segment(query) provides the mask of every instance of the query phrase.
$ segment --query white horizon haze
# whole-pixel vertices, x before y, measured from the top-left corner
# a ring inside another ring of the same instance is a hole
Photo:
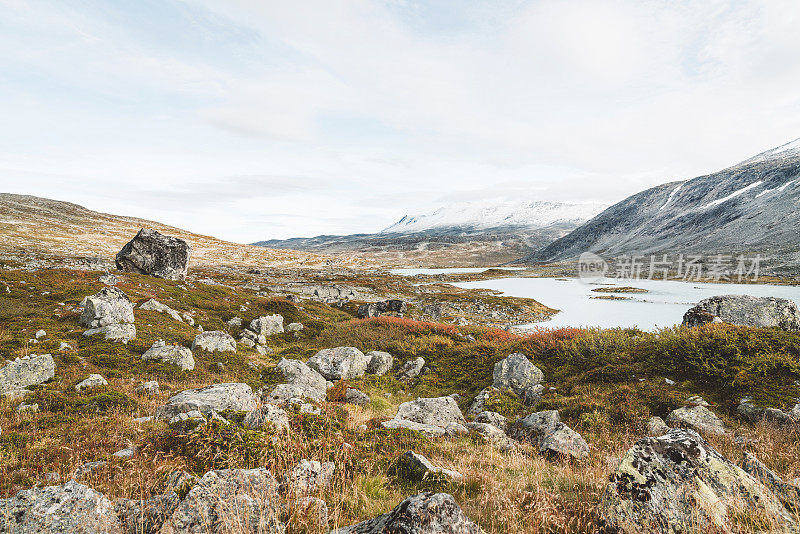
[[[795,0],[573,0],[424,1],[408,0],[310,0],[301,3],[272,0],[139,0],[0,0],[0,192],[28,194],[73,202],[98,211],[140,217],[241,243],[280,238],[378,232],[402,218],[460,202],[496,200],[611,204],[648,187],[717,171],[800,137],[800,3]]]

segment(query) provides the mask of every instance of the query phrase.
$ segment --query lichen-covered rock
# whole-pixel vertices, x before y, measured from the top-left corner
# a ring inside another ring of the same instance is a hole
[[[280,520],[280,500],[275,479],[269,471],[263,468],[249,470],[239,469],[217,470],[206,473],[196,485],[192,488],[173,514],[162,530],[163,534],[219,534],[231,532],[259,534],[283,534],[284,526]]]
[[[344,402],[360,406],[367,406],[370,402],[370,397],[365,393],[357,389],[347,387],[345,393]]]
[[[223,331],[205,331],[197,334],[192,344],[191,350],[202,349],[211,352],[222,352],[229,351],[236,352],[237,348],[235,339],[227,333]]]
[[[744,471],[750,475],[770,489],[780,501],[790,509],[800,510],[800,487],[793,484],[784,482],[780,477],[749,452],[745,452],[741,465]]]
[[[315,532],[321,529],[327,532],[329,520],[328,518],[329,512],[327,505],[324,500],[317,497],[309,496],[302,496],[295,500],[292,511],[295,518],[295,524],[302,529]]]
[[[176,345],[168,345],[162,340],[158,340],[141,356],[142,360],[159,360],[174,365],[180,369],[186,371],[195,369],[195,361],[190,349]]]
[[[724,295],[704,299],[686,313],[684,317],[684,326],[696,326],[713,321],[715,316],[725,323],[754,327],[769,328],[775,327],[790,331],[800,331],[800,311],[792,300],[770,297],[755,297],[747,295]]]
[[[337,380],[358,378],[364,375],[369,361],[366,356],[361,351],[354,347],[337,347],[322,350],[315,354],[308,362],[308,366],[315,370],[328,380]]]
[[[544,378],[543,372],[531,362],[524,354],[518,353],[514,353],[495,364],[493,374],[493,387],[503,390],[511,390],[523,399],[536,397],[541,395],[541,389],[537,388],[533,392],[533,388],[540,385]]]
[[[670,428],[664,421],[661,417],[653,416],[648,421],[648,435],[654,437],[663,435],[669,432]]]
[[[486,410],[485,409],[486,402],[490,400],[493,395],[499,392],[498,390],[491,386],[489,386],[478,393],[468,409],[467,415],[473,417]]]
[[[643,439],[636,443],[623,458],[602,495],[600,506],[601,519],[611,530],[626,534],[639,534],[643,532],[731,532],[737,515],[763,519],[774,527],[795,527],[794,522],[773,493],[763,485],[719,453],[694,431],[689,429],[676,429],[663,436]]]
[[[145,500],[131,499],[119,499],[115,502],[114,509],[121,523],[124,534],[157,534],[166,520],[174,513],[180,502],[178,495],[174,491],[161,495],[156,495]]]
[[[257,408],[257,400],[249,385],[242,383],[221,383],[207,386],[202,388],[186,390],[170,398],[167,404],[157,409],[156,414],[157,419],[168,421],[180,414],[184,414],[193,411],[198,411],[205,416],[210,416],[212,411],[221,412],[225,410],[242,411],[251,411]]]
[[[283,375],[288,384],[299,387],[308,391],[303,396],[320,401],[324,399],[327,388],[327,381],[322,375],[307,365],[303,361],[282,358],[276,367]]]
[[[387,352],[379,351],[372,351],[365,354],[369,362],[365,373],[381,376],[387,373],[393,367],[393,356]]]
[[[134,316],[133,305],[128,296],[121,290],[115,287],[105,287],[93,295],[85,298],[83,302],[84,308],[79,319],[81,325],[92,329],[114,324],[134,323]]]
[[[286,483],[292,492],[299,494],[304,494],[313,492],[324,488],[328,486],[332,480],[335,469],[333,462],[328,462],[322,463],[315,460],[302,459],[286,476]]]
[[[252,320],[242,333],[242,340],[249,340],[254,344],[265,345],[267,337],[285,332],[283,324],[284,318],[280,315],[276,314],[269,316],[262,316]]]
[[[184,280],[187,273],[189,260],[191,255],[191,247],[182,239],[164,235],[152,229],[142,228],[133,239],[126,244],[117,254],[115,260],[116,267],[121,271],[145,274],[171,280]]]
[[[485,423],[493,426],[498,428],[502,430],[506,429],[508,425],[507,419],[499,413],[491,411],[482,411],[476,415],[474,421],[477,423]]]
[[[536,412],[518,420],[508,428],[507,433],[510,437],[518,441],[530,444],[538,448],[541,453],[559,456],[567,456],[579,459],[587,456],[589,452],[588,444],[579,434],[560,421],[559,413],[555,410]]]
[[[668,416],[666,420],[666,424],[672,427],[690,428],[702,433],[719,434],[724,434],[725,430],[724,425],[718,417],[706,407],[701,405],[689,407],[683,407],[672,411]]]
[[[517,446],[516,442],[507,436],[503,430],[491,424],[480,422],[473,422],[465,424],[467,428],[475,432],[481,436],[487,441],[491,443],[497,448],[502,451],[507,451],[515,449]]]
[[[158,381],[147,381],[136,387],[134,391],[139,394],[148,396],[152,397],[157,396],[160,392],[160,387]]]
[[[75,386],[75,390],[79,392],[86,390],[89,390],[109,385],[108,384],[107,380],[99,374],[90,374],[87,378],[80,382]]]
[[[320,402],[324,399],[324,395],[320,396],[315,391],[298,385],[288,384],[279,384],[268,392],[262,388],[259,393],[264,402],[279,405],[291,403],[308,399]]]
[[[121,534],[123,531],[111,501],[101,494],[90,488],[72,480],[62,485],[42,487],[36,487],[18,492],[15,496],[7,499],[0,499],[0,532],[12,534],[25,534],[29,533],[52,534],[74,533],[91,534]]]
[[[463,475],[455,471],[437,467],[424,456],[412,451],[405,451],[395,462],[391,470],[399,477],[411,481],[421,481],[430,478],[442,477],[453,480],[459,480],[463,479]]]
[[[126,323],[120,324],[112,324],[96,328],[86,330],[83,334],[86,338],[98,334],[102,334],[105,340],[108,340],[121,343],[126,344],[136,337],[136,328],[134,324]]]
[[[416,400],[403,403],[398,407],[398,411],[394,419],[408,421],[445,428],[448,423],[454,422],[462,425],[466,422],[455,400],[451,397],[437,397],[435,398],[417,398]]]
[[[404,301],[397,299],[390,299],[388,300],[360,305],[357,311],[358,318],[364,318],[377,317],[386,314],[401,315],[407,311],[407,305]]]
[[[37,355],[34,354],[17,359],[0,368],[0,393],[4,393],[22,389],[28,386],[40,384],[45,382],[53,378],[55,373],[55,364],[51,354]]]
[[[443,493],[426,493],[415,495],[407,498],[391,511],[375,518],[347,527],[335,530],[330,534],[386,534],[390,533],[415,534],[481,534],[482,530],[466,516],[451,495]]]
[[[160,302],[155,299],[150,299],[138,306],[140,310],[156,311],[161,313],[165,313],[175,320],[179,322],[184,322],[183,318],[177,311],[170,307]]]
[[[401,380],[410,380],[416,378],[421,374],[425,364],[425,360],[421,357],[405,362],[398,371],[396,377]]]
[[[305,326],[301,323],[297,322],[292,322],[294,323],[289,323],[285,328],[287,332],[298,332],[303,330]]]
[[[259,429],[269,428],[275,431],[280,432],[288,430],[289,426],[289,421],[286,412],[281,408],[272,404],[264,403],[259,408],[248,413],[243,420],[243,424],[248,427],[254,429]]]

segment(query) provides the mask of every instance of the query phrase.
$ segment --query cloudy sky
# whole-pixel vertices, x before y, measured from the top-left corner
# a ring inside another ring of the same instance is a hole
[[[402,216],[457,201],[502,198],[613,202],[652,185],[714,171],[800,136],[800,3],[796,0],[485,0],[301,0],[198,0],[74,1],[0,0],[0,190],[72,201],[102,211],[145,217],[235,241],[381,230]]]

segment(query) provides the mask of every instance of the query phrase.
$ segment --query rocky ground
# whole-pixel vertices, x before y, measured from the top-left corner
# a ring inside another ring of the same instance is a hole
[[[633,330],[543,330],[519,336],[511,326],[553,313],[534,301],[453,288],[454,277],[402,277],[345,267],[306,269],[239,265],[190,267],[187,279],[167,280],[139,273],[40,267],[16,259],[0,268],[0,356],[0,481],[0,532],[213,532],[364,532],[453,533],[594,532],[606,528],[626,532],[796,532],[800,507],[798,425],[800,418],[800,332],[716,323],[649,333]]]

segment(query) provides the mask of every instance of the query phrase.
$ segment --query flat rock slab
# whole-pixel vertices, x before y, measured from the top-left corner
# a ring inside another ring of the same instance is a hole
[[[369,360],[361,351],[354,347],[335,347],[337,348],[324,349],[315,354],[308,362],[308,366],[316,371],[328,380],[337,380],[358,378],[365,374]]]
[[[403,403],[399,406],[395,419],[410,421],[427,425],[438,426],[444,428],[450,423],[456,423],[464,425],[466,422],[458,406],[457,402],[453,398],[449,397],[425,398],[419,398],[413,401]]]
[[[43,383],[53,378],[55,373],[55,362],[50,354],[43,355],[31,355],[17,359],[0,368],[0,393],[19,390],[29,386]]]
[[[200,348],[209,352],[222,352],[229,351],[236,352],[237,348],[235,339],[227,333],[223,331],[208,331],[197,334],[191,346],[192,352]]]
[[[176,345],[168,345],[161,342],[157,342],[141,356],[142,360],[157,360],[174,365],[180,369],[186,371],[195,369],[195,361],[190,349]]]
[[[242,383],[221,383],[208,386],[203,388],[186,390],[170,398],[166,405],[157,409],[156,414],[157,419],[169,421],[176,416],[194,411],[198,411],[205,416],[210,416],[212,411],[221,412],[225,410],[244,411],[250,412],[258,407],[257,399],[249,385]]]

